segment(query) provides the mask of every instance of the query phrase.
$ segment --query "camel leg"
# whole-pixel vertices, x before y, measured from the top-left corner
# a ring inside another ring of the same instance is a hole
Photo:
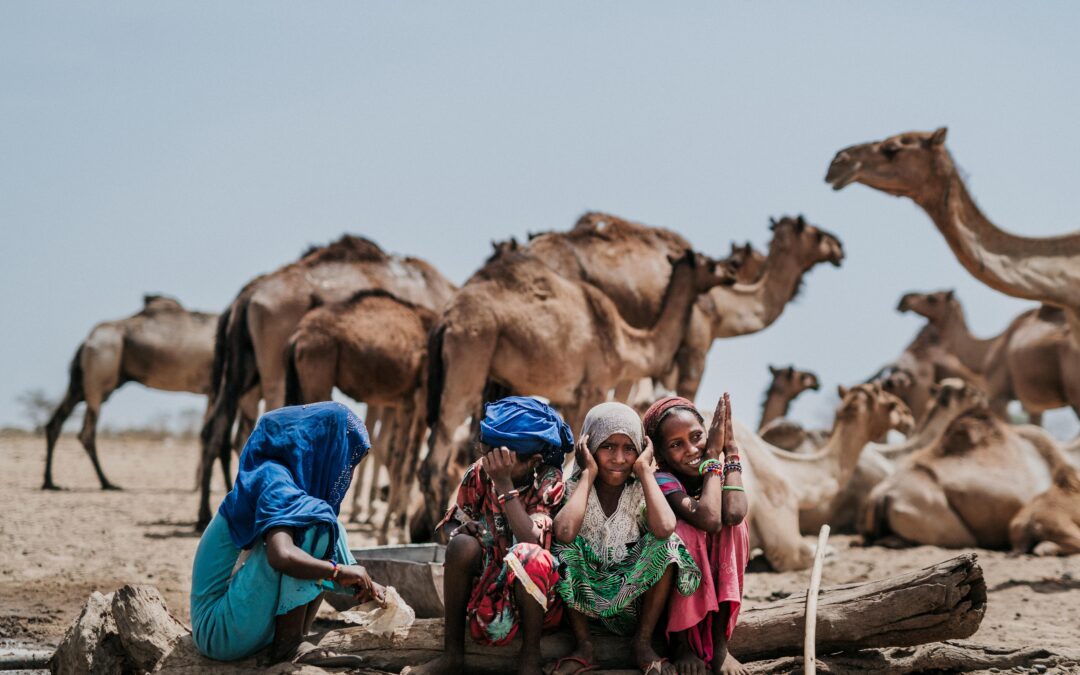
[[[387,446],[392,438],[395,420],[394,409],[381,406],[373,406],[369,405],[367,417],[370,432],[378,423],[377,433],[371,439],[372,444],[369,453],[371,460],[370,478],[368,486],[365,515],[361,522],[372,523],[377,500],[382,467],[387,466]],[[362,485],[358,482],[354,496],[354,506],[351,518],[353,522],[360,521],[360,510],[359,505],[362,495],[361,489]]]
[[[406,454],[406,446],[409,440],[409,433],[413,415],[412,406],[394,410],[394,423],[391,429],[391,436],[385,450],[390,483],[386,509],[378,537],[379,545],[387,544],[389,527],[397,512],[403,508],[403,503],[402,495],[406,480],[404,473]]]
[[[630,380],[625,380],[617,384],[614,390],[613,400],[619,402],[625,403],[631,400],[635,390],[635,382]]]
[[[88,401],[82,429],[79,435],[79,439],[90,458],[103,490],[119,490],[120,488],[108,481],[101,468],[96,449],[96,426],[99,415],[100,405],[91,406]]]
[[[79,357],[78,353],[72,366],[72,374],[67,393],[45,427],[47,450],[45,471],[42,489],[51,490],[59,489],[53,481],[52,472],[54,450],[64,423],[70,415],[77,404],[83,400],[81,365],[78,363]]]
[[[884,504],[886,521],[891,531],[907,541],[919,544],[955,548],[974,547],[980,544],[957,513],[952,509],[942,488],[926,472],[909,472],[902,482],[894,483],[886,495]]]

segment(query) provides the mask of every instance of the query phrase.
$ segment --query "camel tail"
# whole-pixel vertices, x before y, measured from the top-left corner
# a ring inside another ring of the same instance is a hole
[[[215,332],[215,338],[210,385],[210,395],[214,397],[221,385],[224,374],[226,359],[229,320],[233,311],[231,303],[219,316]]]
[[[428,363],[427,380],[427,425],[434,431],[440,416],[441,398],[445,383],[445,366],[443,358],[443,345],[446,328],[446,324],[440,322],[433,327],[429,335],[427,358]]]
[[[300,405],[305,402],[299,376],[296,360],[297,343],[291,340],[286,351],[286,363],[285,402],[286,406]]]
[[[255,361],[254,348],[247,321],[247,302],[243,301],[235,309],[236,315],[231,327],[224,327],[219,323],[219,339],[215,345],[215,362],[219,357],[218,353],[220,348],[221,370],[217,385],[213,409],[204,426],[202,433],[204,447],[208,444],[222,445],[228,443],[229,432],[236,417],[241,396],[259,383],[259,376]]]

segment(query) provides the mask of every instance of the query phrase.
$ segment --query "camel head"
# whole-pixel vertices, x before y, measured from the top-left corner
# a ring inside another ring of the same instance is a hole
[[[908,132],[891,136],[883,140],[851,146],[838,152],[830,165],[825,180],[837,191],[856,181],[895,196],[917,197],[932,179],[941,176],[945,167],[952,166],[944,145],[947,129],[942,127],[932,132]]]
[[[869,425],[872,439],[878,437],[893,429],[907,435],[914,429],[914,418],[908,406],[897,396],[884,390],[880,383],[873,382],[856,385],[849,390],[840,384],[838,391],[841,401],[836,414],[837,419],[862,420]]]
[[[740,246],[732,242],[730,254],[728,260],[733,261],[738,267],[737,283],[750,284],[756,282],[761,276],[766,258],[765,254],[753,248],[749,241]]]
[[[929,320],[931,324],[940,327],[944,325],[949,316],[953,315],[959,307],[959,302],[955,297],[954,290],[943,290],[929,293],[907,293],[901,298],[896,310],[900,312],[913,312],[922,316]]]
[[[966,413],[973,410],[984,408],[988,405],[986,395],[977,387],[960,378],[946,378],[931,386],[931,393],[933,397],[933,407],[954,416]]]
[[[770,229],[774,235],[770,245],[770,250],[775,246],[793,246],[801,253],[806,270],[818,263],[828,262],[839,268],[844,256],[842,244],[836,236],[810,223],[801,214],[796,217],[784,216],[780,220],[770,219]]]
[[[780,368],[770,365],[769,369],[773,379],[770,390],[778,389],[785,392],[793,398],[803,391],[808,390],[818,390],[820,387],[818,378],[814,373],[807,371],[800,371],[791,366]]]
[[[692,267],[694,274],[694,287],[697,294],[705,293],[717,286],[730,286],[736,283],[739,270],[739,261],[732,258],[717,260],[699,252],[688,249],[685,254],[678,258],[667,257],[674,269],[681,265],[688,265]]]

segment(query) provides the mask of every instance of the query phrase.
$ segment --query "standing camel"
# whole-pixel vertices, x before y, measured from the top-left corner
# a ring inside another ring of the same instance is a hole
[[[421,483],[434,523],[453,486],[445,484],[454,432],[479,405],[488,379],[523,395],[541,395],[560,408],[574,429],[588,407],[603,399],[615,384],[664,373],[682,341],[696,297],[719,283],[732,283],[733,271],[688,250],[669,264],[667,291],[659,304],[663,309],[649,329],[636,328],[625,321],[610,297],[590,284],[567,278],[526,251],[499,251],[461,289],[434,330],[428,356],[430,363],[428,416],[433,430],[429,453],[422,469]]]
[[[428,262],[415,258],[390,255],[373,242],[361,237],[346,235],[327,246],[313,248],[297,261],[249,282],[227,309],[224,329],[219,337],[222,363],[214,405],[202,432],[204,457],[213,457],[228,445],[228,437],[241,397],[257,386],[261,389],[268,410],[282,407],[285,396],[285,351],[288,341],[304,314],[315,305],[345,301],[361,290],[381,288],[410,303],[436,311],[440,311],[457,289]],[[210,521],[208,462],[204,462],[200,484],[201,492],[197,528],[203,529]]]
[[[962,265],[980,281],[1005,294],[1060,307],[1064,310],[1074,343],[1080,348],[1080,231],[1060,236],[1037,238],[1018,236],[1000,229],[980,211],[959,174],[945,143],[947,129],[942,127],[933,132],[911,132],[898,134],[879,141],[852,146],[839,151],[830,165],[825,179],[836,191],[856,181],[891,195],[909,197],[928,214]]]
[[[770,365],[769,370],[772,377],[771,383],[766,392],[762,407],[762,416],[758,426],[759,431],[772,421],[786,416],[792,401],[806,390],[818,390],[820,386],[817,376],[813,372],[796,370],[793,366],[778,368]]]
[[[408,497],[414,478],[424,433],[425,403],[423,380],[428,334],[437,317],[433,311],[399,299],[380,288],[359,292],[346,302],[313,309],[304,316],[290,340],[287,352],[286,404],[293,405],[329,400],[335,386],[352,399],[381,408],[384,425],[392,420],[392,433],[386,445],[390,482],[388,506],[379,534],[379,544],[385,544],[391,519],[396,516],[400,527],[404,527]]]
[[[158,390],[209,394],[216,315],[186,310],[176,299],[160,295],[145,295],[143,309],[128,318],[97,324],[78,348],[70,366],[69,384],[65,396],[46,425],[47,455],[42,489],[57,490],[52,474],[54,449],[64,423],[78,403],[86,401],[86,410],[79,439],[90,458],[102,488],[107,490],[118,489],[103,473],[96,451],[96,427],[102,405],[117,388],[132,381]],[[232,480],[226,470],[226,482]]]

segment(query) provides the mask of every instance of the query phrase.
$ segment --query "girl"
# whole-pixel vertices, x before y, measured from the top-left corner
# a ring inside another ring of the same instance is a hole
[[[743,575],[748,556],[748,535],[745,521],[747,503],[741,480],[741,465],[731,423],[729,395],[725,393],[718,403],[707,436],[701,415],[689,400],[669,396],[654,403],[644,415],[644,429],[654,444],[661,470],[655,477],[678,519],[676,532],[683,540],[702,572],[702,581],[696,592],[689,597],[674,595],[669,603],[667,632],[680,675],[702,675],[709,667],[713,673],[744,674],[749,672],[728,652],[727,645],[736,624],[743,592]]]
[[[417,668],[406,668],[402,674],[464,673],[464,635],[466,624],[474,641],[490,645],[508,645],[520,628],[523,636],[519,673],[540,674],[540,638],[543,630],[558,627],[563,610],[555,590],[557,575],[550,550],[552,515],[563,497],[562,461],[574,445],[570,429],[553,408],[528,397],[509,397],[488,405],[479,427],[482,458],[467,469],[459,488],[456,506],[451,508],[436,529],[450,525],[450,539],[445,553],[444,594],[445,620],[444,655]]]
[[[340,504],[349,486],[354,469],[371,446],[363,423],[343,405],[331,402],[277,409],[262,416],[243,449],[236,483],[202,537],[195,556],[192,575],[191,612],[193,639],[201,654],[224,661],[244,658],[269,646],[268,659],[325,666],[362,665],[360,657],[338,655],[303,641],[313,622],[324,591],[348,589],[361,601],[383,598],[383,590],[351,556],[345,532],[337,518]]]
[[[679,537],[675,535],[676,517],[655,480],[652,444],[643,440],[642,424],[635,410],[621,403],[609,402],[590,409],[575,447],[578,472],[568,485],[570,495],[554,521],[554,553],[564,565],[556,588],[565,605],[578,646],[573,654],[558,661],[550,672],[562,675],[593,669],[594,653],[587,619],[599,619],[610,631],[624,636],[633,633],[634,655],[645,675],[675,674],[675,668],[658,657],[651,644],[655,627],[674,584],[681,595],[690,595],[697,589],[701,574]]]

